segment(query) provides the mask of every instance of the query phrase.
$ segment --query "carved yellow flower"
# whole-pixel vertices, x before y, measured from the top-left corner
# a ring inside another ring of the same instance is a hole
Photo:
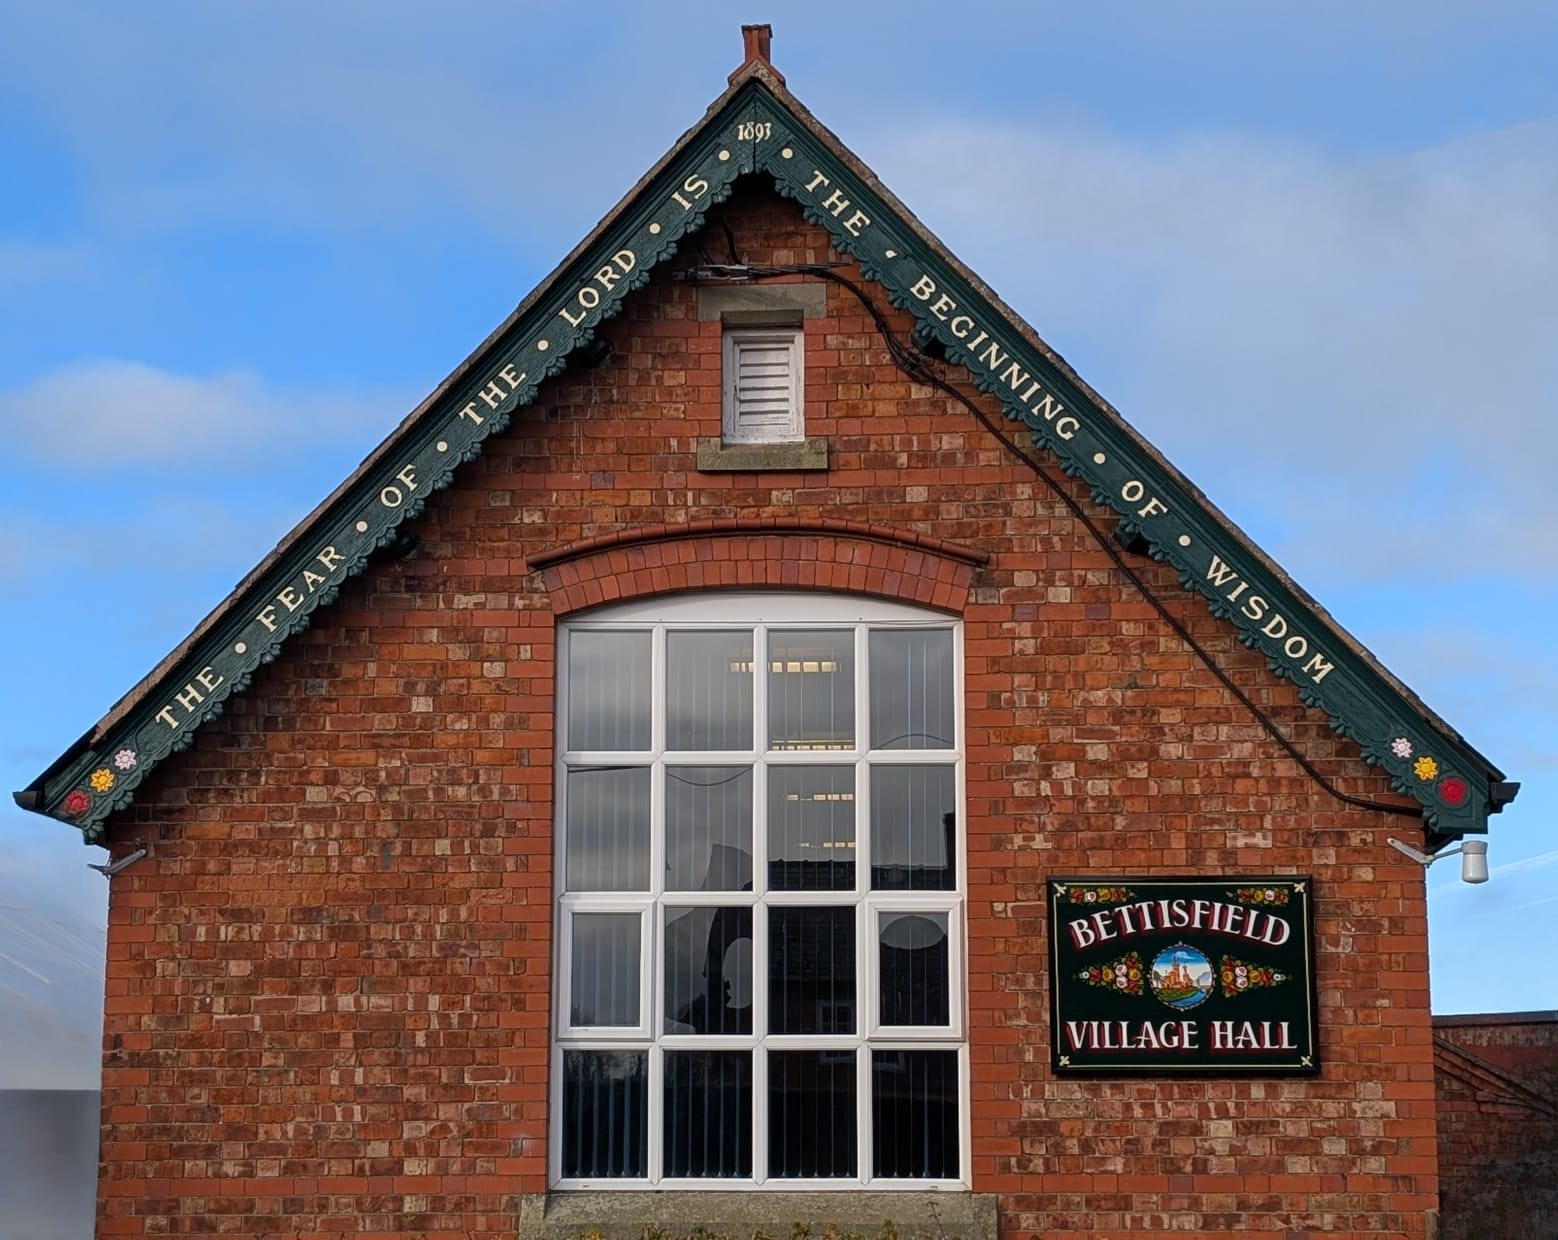
[[[1432,757],[1422,756],[1413,764],[1413,770],[1419,779],[1425,781],[1434,779],[1438,772],[1438,764]]]
[[[89,777],[89,782],[94,791],[101,793],[106,792],[115,785],[115,776],[107,767],[96,769]]]

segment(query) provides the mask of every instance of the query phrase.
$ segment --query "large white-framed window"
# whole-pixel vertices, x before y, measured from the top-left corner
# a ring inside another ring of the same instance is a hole
[[[551,1181],[558,1187],[966,1188],[969,1182],[964,912],[961,624],[946,616],[890,602],[834,594],[713,594],[647,600],[591,613],[559,626],[556,986],[552,1083]]]

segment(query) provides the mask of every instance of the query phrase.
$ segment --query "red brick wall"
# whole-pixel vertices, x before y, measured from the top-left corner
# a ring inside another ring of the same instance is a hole
[[[1558,1012],[1441,1017],[1434,1020],[1443,1240],[1469,1240],[1490,1235],[1549,1236],[1558,1231]]]
[[[658,274],[602,332],[615,352],[600,369],[565,372],[415,521],[421,552],[369,570],[141,791],[113,828],[121,845],[150,840],[153,857],[115,878],[110,915],[100,1235],[513,1234],[518,1195],[546,1190],[554,618],[590,580],[605,592],[785,579],[813,558],[789,535],[699,537],[724,558],[671,539],[623,575],[529,571],[528,558],[577,540],[658,524],[831,519],[949,540],[990,554],[982,566],[839,534],[827,580],[913,600],[929,575],[965,622],[972,1123],[974,1189],[998,1195],[1009,1236],[1425,1236],[1437,1189],[1422,869],[1382,845],[1401,822],[1338,803],[1292,763],[1115,568],[1089,532],[963,408],[893,370],[872,321],[846,290],[828,285],[826,318],[806,321],[806,431],[830,441],[827,474],[699,474],[694,441],[719,435],[719,323],[697,320],[694,289]],[[1054,1080],[1050,1072],[1043,878],[1049,874],[1315,874],[1323,1073],[1304,1080]],[[1387,796],[1385,783],[1160,564],[1136,566],[1228,671],[1334,782],[1355,795]],[[721,210],[751,262],[817,262],[839,257],[789,203],[741,193]],[[1085,487],[1061,482],[1091,512]]]

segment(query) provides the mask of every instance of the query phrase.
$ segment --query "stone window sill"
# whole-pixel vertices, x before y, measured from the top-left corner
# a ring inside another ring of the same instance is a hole
[[[828,447],[826,438],[814,437],[801,442],[765,444],[728,444],[716,439],[700,439],[696,445],[696,469],[701,472],[821,471],[828,468]]]
[[[755,1234],[787,1239],[797,1224],[806,1224],[812,1237],[821,1237],[830,1225],[845,1234],[855,1233],[876,1240],[888,1219],[898,1240],[997,1240],[998,1213],[995,1195],[952,1191],[676,1191],[562,1191],[526,1196],[520,1199],[519,1234],[527,1240],[575,1240],[583,1233],[599,1233],[603,1240],[641,1240],[648,1228],[679,1239],[702,1229],[711,1236],[747,1240]]]

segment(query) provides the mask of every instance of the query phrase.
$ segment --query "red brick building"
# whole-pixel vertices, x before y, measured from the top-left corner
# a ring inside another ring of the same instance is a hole
[[[1439,1190],[1423,870],[1385,838],[1433,848],[1480,833],[1515,788],[1345,633],[935,239],[790,93],[768,61],[766,29],[748,28],[748,57],[706,115],[481,346],[175,651],[18,799],[136,860],[111,879],[98,1235],[572,1236],[589,1229],[845,1226],[971,1236],[1430,1236]]]

